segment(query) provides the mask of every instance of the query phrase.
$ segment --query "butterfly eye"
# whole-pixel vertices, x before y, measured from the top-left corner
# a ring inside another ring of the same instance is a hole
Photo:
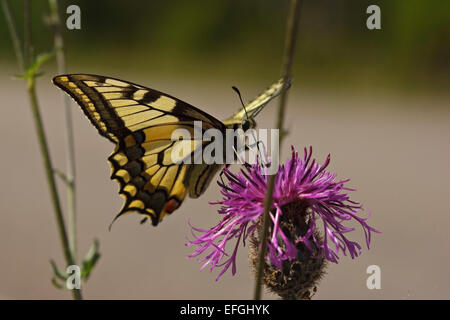
[[[243,120],[241,125],[243,130],[243,131],[247,131],[250,127],[250,122],[247,120]]]

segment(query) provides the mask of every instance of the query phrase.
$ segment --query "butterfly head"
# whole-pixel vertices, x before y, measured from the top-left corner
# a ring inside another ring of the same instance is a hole
[[[256,123],[254,119],[252,118],[245,119],[241,121],[240,127],[244,132],[248,130],[256,127]]]
[[[228,125],[232,125],[234,129],[242,129],[244,132],[248,130],[256,127],[256,123],[254,119],[249,114],[247,111],[245,104],[243,102],[240,91],[234,86],[231,88],[237,93],[243,108],[242,108],[241,112],[237,113],[232,117],[226,121]]]

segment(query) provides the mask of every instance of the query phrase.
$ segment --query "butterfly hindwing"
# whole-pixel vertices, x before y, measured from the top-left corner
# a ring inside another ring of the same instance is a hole
[[[117,180],[120,186],[119,193],[123,195],[125,199],[125,203],[122,210],[115,218],[130,212],[136,211],[146,216],[151,218],[153,225],[157,225],[161,221],[165,214],[170,214],[182,204],[187,192],[187,187],[185,183],[186,174],[190,166],[182,163],[176,164],[165,158],[169,156],[172,148],[176,142],[168,140],[161,140],[145,142],[145,134],[139,131],[137,135],[143,137],[143,141],[136,141],[121,148],[116,148],[115,152],[109,157],[112,169],[111,178]]]
[[[193,176],[200,164],[194,164],[193,154],[195,150],[202,149],[207,142],[200,140],[189,140],[171,141],[171,132],[176,129],[183,129],[193,133],[193,124],[161,125],[162,131],[157,127],[151,127],[134,132],[124,139],[125,143],[117,145],[116,149],[108,159],[112,169],[111,178],[117,180],[119,184],[119,193],[125,197],[125,203],[122,209],[116,217],[135,211],[151,218],[153,225],[157,225],[166,214],[170,214],[180,206],[188,192],[191,197],[198,197],[205,189],[198,189],[200,193],[193,193],[190,188],[197,185]],[[183,144],[188,146],[187,155],[192,158],[190,163],[179,162],[174,160],[183,158],[174,156],[174,149]],[[202,176],[200,173],[198,181]]]

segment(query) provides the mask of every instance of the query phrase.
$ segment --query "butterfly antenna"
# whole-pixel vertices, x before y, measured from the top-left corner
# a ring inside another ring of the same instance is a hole
[[[237,93],[241,103],[244,109],[247,119],[248,121],[249,119],[249,118],[244,102],[243,104],[243,100],[240,92],[238,88],[234,86],[232,86],[232,89]]]
[[[254,148],[256,145],[257,153],[257,157],[261,160],[261,164],[266,166],[267,162],[267,150],[265,145],[263,141],[261,140],[256,140],[256,139],[253,134],[253,137],[256,142],[253,144],[252,145],[248,144],[247,147],[248,149],[253,151],[254,153]],[[260,148],[260,145],[262,145],[262,148]],[[266,155],[266,156],[262,156],[265,155]]]
[[[232,89],[237,93],[244,110],[246,115],[248,121],[250,119],[248,114],[240,92],[238,88],[234,86],[232,86]],[[260,149],[259,151],[259,147],[258,140],[257,145],[257,147],[260,159],[261,157],[262,159],[262,155]],[[256,137],[255,136],[253,131],[252,130],[252,135],[255,141],[257,141]]]

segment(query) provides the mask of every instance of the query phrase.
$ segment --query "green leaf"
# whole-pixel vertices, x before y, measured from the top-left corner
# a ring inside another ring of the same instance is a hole
[[[46,62],[55,56],[56,52],[57,52],[61,49],[55,49],[48,52],[40,54],[36,57],[30,67],[26,70],[24,75],[18,76],[21,78],[26,78],[24,79],[31,78],[35,78],[43,74],[37,72],[40,67]]]
[[[56,278],[52,278],[51,283],[58,289],[65,289],[65,286],[59,283],[57,279]]]
[[[52,260],[50,260],[50,262],[54,276],[55,276],[59,279],[65,281],[67,280],[68,276],[67,274],[61,271],[57,268],[56,263]]]
[[[20,79],[26,79],[26,78],[25,74],[15,74],[17,75],[13,75],[13,79],[15,80]]]
[[[91,247],[84,258],[82,262],[81,278],[86,280],[88,279],[93,269],[98,261],[100,257],[100,253],[98,252],[99,246],[99,240],[95,239]]]

